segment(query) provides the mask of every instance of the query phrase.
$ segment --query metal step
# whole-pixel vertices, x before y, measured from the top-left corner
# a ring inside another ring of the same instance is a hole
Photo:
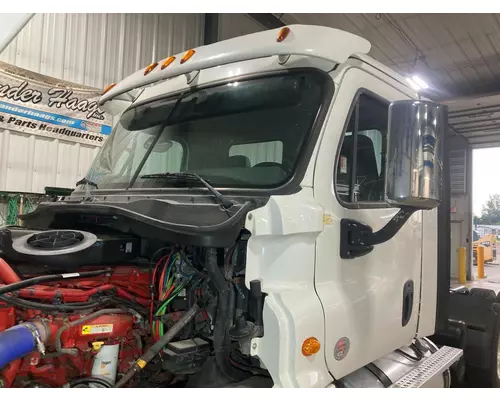
[[[436,375],[441,374],[463,356],[463,350],[446,346],[443,346],[436,352],[423,360],[413,369],[407,374],[389,387],[392,388],[418,388],[423,386],[428,381]]]

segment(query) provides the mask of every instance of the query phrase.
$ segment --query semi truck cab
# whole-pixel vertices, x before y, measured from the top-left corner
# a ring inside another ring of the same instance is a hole
[[[446,144],[447,108],[422,98],[410,88],[404,78],[369,56],[370,42],[349,33],[327,27],[292,25],[200,47],[160,60],[105,90],[99,106],[116,116],[117,123],[85,178],[68,199],[39,207],[38,214],[26,215],[26,224],[41,224],[41,212],[84,212],[89,209],[129,216],[143,225],[128,225],[128,232],[204,247],[227,247],[240,234],[247,235],[244,278],[247,289],[258,281],[265,298],[262,303],[263,329],[239,345],[269,373],[275,387],[447,387],[462,380],[464,363],[498,378],[496,367],[498,340],[494,293],[449,289],[449,194]],[[485,314],[468,340],[465,310],[480,308]],[[479,335],[488,335],[489,347],[478,357],[468,355]]]

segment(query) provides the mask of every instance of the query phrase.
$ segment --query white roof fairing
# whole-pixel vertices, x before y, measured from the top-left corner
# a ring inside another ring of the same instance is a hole
[[[113,88],[101,97],[99,104],[101,105],[115,97],[136,88],[151,84],[194,71],[246,60],[290,54],[314,57],[337,63],[345,62],[353,53],[368,53],[371,47],[370,42],[358,36],[337,29],[319,26],[295,25],[289,25],[290,32],[284,41],[278,43],[277,39],[280,29],[269,30],[235,38],[205,46],[194,48],[195,54],[186,62],[181,65],[180,60],[185,52],[175,55],[175,61],[162,71],[161,66],[165,59],[158,61],[159,65],[150,73],[144,77],[145,67],[124,79]]]

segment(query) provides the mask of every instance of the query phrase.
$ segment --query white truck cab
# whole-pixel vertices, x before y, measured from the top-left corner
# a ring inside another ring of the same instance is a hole
[[[257,281],[263,294],[261,330],[236,342],[268,372],[274,387],[450,387],[453,368],[463,360],[463,347],[442,341],[438,345],[429,340],[442,320],[454,319],[440,308],[440,266],[437,207],[446,200],[444,144],[446,129],[446,108],[423,99],[408,86],[405,79],[368,56],[370,42],[348,33],[327,27],[293,25],[282,29],[265,31],[205,46],[160,60],[106,89],[99,106],[119,118],[114,131],[103,147],[83,183],[61,207],[112,207],[149,221],[154,230],[167,220],[170,239],[207,247],[231,247],[235,230],[247,234],[244,281],[248,289]],[[211,183],[211,189],[178,187],[165,181],[184,172]],[[145,236],[154,231],[136,228]]]

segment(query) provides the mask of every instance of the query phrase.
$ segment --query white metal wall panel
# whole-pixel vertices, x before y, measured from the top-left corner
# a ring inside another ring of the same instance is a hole
[[[2,130],[0,134],[1,138],[0,143],[0,191],[39,193],[43,193],[45,186],[74,187],[76,182],[85,174],[90,164],[100,148],[94,146],[31,135],[14,131]]]
[[[120,80],[152,62],[193,47],[201,45],[203,41],[204,14],[36,14],[0,56],[0,60],[29,70],[67,81],[99,88]],[[14,131],[0,131],[0,190],[21,192],[42,193],[45,186],[72,187],[85,175],[99,149],[93,146],[74,143],[37,136],[32,136]]]
[[[466,170],[467,166],[466,153],[466,149],[460,149],[458,150],[453,150],[449,152],[450,168],[450,188],[452,194],[466,194]]]
[[[203,41],[204,19],[203,14],[36,14],[33,18],[0,56],[0,60],[36,72],[68,81],[99,88],[120,80],[152,62],[193,47],[201,45]]]

